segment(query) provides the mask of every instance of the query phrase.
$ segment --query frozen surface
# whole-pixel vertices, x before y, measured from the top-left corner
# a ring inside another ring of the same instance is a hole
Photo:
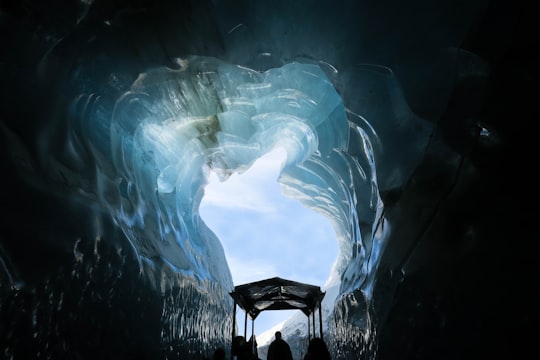
[[[525,209],[522,189],[535,196],[535,185],[511,164],[533,152],[528,110],[535,101],[527,92],[536,74],[526,51],[530,48],[527,14],[519,3],[437,1],[391,2],[383,6],[370,1],[142,1],[94,1],[22,2],[0,8],[4,44],[0,59],[2,214],[0,248],[0,342],[6,358],[62,358],[66,353],[81,359],[163,358],[197,359],[209,355],[217,345],[230,346],[233,284],[221,242],[199,217],[199,205],[212,172],[224,179],[247,170],[257,159],[277,147],[286,149],[286,160],[278,178],[284,193],[330,219],[336,231],[339,250],[335,267],[329,270],[325,303],[325,338],[335,359],[445,359],[521,353],[535,312],[516,281],[537,273],[528,248],[535,217]],[[306,333],[296,318],[282,326],[298,358],[305,349]],[[490,344],[501,335],[496,329],[515,329],[496,351]],[[502,309],[512,309],[512,316],[499,316]]]

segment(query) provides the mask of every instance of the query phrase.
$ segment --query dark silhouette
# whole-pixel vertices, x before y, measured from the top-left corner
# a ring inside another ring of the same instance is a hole
[[[248,343],[252,354],[253,354],[255,360],[259,360],[258,351],[257,345],[258,346],[255,335],[253,333],[250,338]]]
[[[331,360],[331,356],[326,344],[322,338],[316,337],[311,339],[309,343],[306,355],[304,356],[304,360]]]
[[[232,357],[236,356],[240,358],[242,354],[245,347],[245,338],[242,336],[235,336],[233,340],[232,349]]]
[[[251,348],[250,343],[246,342],[244,336],[236,336],[233,340],[233,348],[232,355],[237,357],[237,360],[254,360],[255,358],[252,352]]]
[[[280,331],[275,331],[275,340],[271,342],[270,347],[269,345],[267,356],[267,360],[293,360],[292,353],[290,347],[286,341],[282,339],[282,335]]]
[[[212,359],[215,360],[225,360],[226,358],[226,353],[224,349],[225,348],[219,347],[214,351]]]

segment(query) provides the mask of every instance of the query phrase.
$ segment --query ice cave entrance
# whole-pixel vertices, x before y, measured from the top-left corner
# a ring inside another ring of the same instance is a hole
[[[281,277],[311,284],[324,285],[329,276],[330,270],[337,257],[338,247],[334,228],[326,217],[306,207],[299,202],[284,195],[277,180],[286,155],[285,150],[278,147],[256,160],[252,166],[241,174],[235,173],[222,183],[216,174],[211,174],[200,208],[201,217],[217,236],[223,245],[228,264],[235,284],[242,284],[273,277]],[[297,313],[297,310],[263,311],[255,323],[255,334],[258,335],[273,328]],[[241,325],[244,321],[242,314],[237,314],[237,320]]]

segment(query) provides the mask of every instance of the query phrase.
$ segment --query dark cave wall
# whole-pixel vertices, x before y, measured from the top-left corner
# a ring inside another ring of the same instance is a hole
[[[2,214],[0,232],[0,357],[52,359],[67,358],[96,359],[156,359],[168,357],[184,358],[208,356],[216,345],[226,346],[230,331],[229,312],[205,300],[205,295],[195,286],[184,285],[180,288],[174,275],[162,290],[160,275],[172,272],[156,258],[150,270],[146,263],[141,265],[130,243],[109,216],[91,205],[94,194],[85,190],[92,189],[98,179],[91,152],[80,147],[82,142],[65,143],[71,134],[69,106],[74,94],[95,94],[95,111],[111,112],[114,104],[110,101],[128,88],[140,72],[157,65],[177,66],[174,59],[187,53],[217,54],[223,51],[207,2],[187,1],[121,1],[94,1],[91,6],[71,1],[21,2],[3,2],[0,8],[0,29],[5,50],[0,56],[1,127],[0,132],[0,183],[5,190],[0,195]],[[209,323],[198,311],[204,309],[211,313],[213,308],[215,315],[225,319],[208,331],[204,327]],[[184,326],[189,321],[202,326]],[[106,25],[107,20],[114,20],[115,26]],[[106,157],[108,149],[99,149]]]
[[[137,358],[156,359],[160,354],[161,315],[163,310],[163,299],[141,275],[138,262],[130,245],[116,227],[101,214],[74,201],[29,186],[13,176],[13,168],[6,168],[7,161],[2,163],[3,183],[9,190],[2,193],[1,202],[3,215],[0,237],[0,254],[4,263],[0,279],[0,347],[5,358],[22,359],[96,358],[105,359]]]
[[[395,266],[393,273],[405,272],[405,277],[395,281],[397,289],[391,310],[385,314],[380,330],[378,359],[444,359],[525,358],[535,350],[534,342],[539,314],[530,288],[539,272],[532,241],[539,234],[534,225],[538,212],[530,206],[539,195],[522,166],[532,161],[534,139],[530,129],[535,112],[535,101],[529,89],[539,79],[531,51],[534,19],[529,10],[521,4],[496,1],[490,7],[478,25],[470,31],[463,45],[464,50],[473,52],[489,62],[491,71],[486,83],[479,87],[477,81],[462,79],[450,100],[447,110],[439,122],[437,135],[433,138],[425,160],[403,190],[402,195],[387,211],[387,219],[393,226],[393,236],[412,238],[408,256],[402,259],[390,250],[387,256]],[[436,148],[441,146],[451,150],[456,156],[444,159]],[[493,135],[491,139],[479,136],[477,124],[487,128]],[[470,102],[482,88],[482,101]],[[380,285],[380,294],[384,294],[385,287]]]
[[[390,248],[384,258],[388,265],[380,269],[373,303],[382,309],[390,303],[390,310],[380,312],[378,359],[454,359],[496,357],[519,358],[533,350],[538,319],[534,290],[538,268],[533,246],[539,232],[534,225],[539,211],[533,207],[539,197],[533,172],[536,140],[533,125],[537,117],[534,87],[537,81],[533,11],[522,2],[493,1],[480,22],[471,28],[461,48],[478,55],[489,64],[491,71],[487,79],[470,76],[459,79],[424,160],[405,187],[387,197],[386,220],[393,226]],[[0,349],[18,359],[38,354],[44,358],[62,358],[68,349],[83,358],[154,358],[163,356],[161,338],[164,299],[151,290],[149,284],[139,276],[137,261],[125,237],[100,213],[61,195],[68,193],[60,186],[51,193],[52,184],[35,188],[24,181],[45,178],[38,140],[56,114],[56,91],[61,88],[61,74],[72,72],[86,55],[95,59],[85,74],[99,74],[101,47],[107,48],[117,67],[128,66],[133,77],[148,64],[172,64],[175,56],[187,53],[221,54],[223,46],[215,40],[217,29],[192,20],[207,13],[202,5],[188,14],[181,1],[175,11],[190,28],[175,30],[180,39],[198,32],[200,37],[182,49],[165,37],[175,25],[174,14],[162,21],[159,10],[144,12],[145,1],[97,1],[81,27],[76,22],[87,10],[81,3],[55,1],[26,7],[24,2],[2,5],[2,36],[10,50],[3,54],[1,91],[3,104],[0,115],[31,152],[15,152],[10,133],[3,130],[0,144],[2,193],[0,199],[3,214],[0,229],[0,256],[6,262],[0,274]],[[439,115],[422,101],[429,90],[414,83],[420,80],[407,77],[407,67],[396,70],[405,84],[406,96],[414,112],[437,119]],[[116,13],[128,24],[136,24],[142,17],[154,20],[135,34],[108,28],[100,22]],[[40,63],[48,49],[71,32],[46,63]],[[164,301],[171,306],[182,304],[181,294],[173,294]],[[494,141],[479,136],[479,123],[494,134]],[[187,351],[182,344],[172,344],[171,357]],[[376,49],[384,44],[373,41],[363,44],[366,49]],[[26,162],[36,172],[18,173]],[[136,2],[142,11],[123,11]],[[122,84],[116,88],[104,78],[111,91],[123,91]],[[143,44],[150,39],[156,46],[148,49]],[[408,51],[405,43],[395,57]],[[99,23],[97,37],[91,29]],[[129,85],[133,78],[119,79]],[[421,39],[406,44],[421,45]],[[379,13],[385,14],[387,9],[378,7]],[[388,283],[395,285],[395,296]],[[200,32],[190,27],[200,25]]]

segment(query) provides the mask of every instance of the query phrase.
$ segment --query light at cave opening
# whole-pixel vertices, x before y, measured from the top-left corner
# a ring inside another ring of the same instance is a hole
[[[297,281],[323,286],[328,278],[338,250],[335,231],[327,218],[303,205],[298,201],[284,196],[277,180],[286,155],[282,148],[277,148],[260,158],[247,170],[241,174],[236,173],[224,182],[220,181],[216,174],[211,174],[200,207],[200,213],[203,220],[219,238],[223,246],[235,285],[277,276]],[[254,323],[254,332],[257,336],[296,314],[296,310],[262,312]],[[240,333],[244,330],[244,311],[237,311],[237,320]],[[251,334],[251,320],[248,318],[247,335]]]

